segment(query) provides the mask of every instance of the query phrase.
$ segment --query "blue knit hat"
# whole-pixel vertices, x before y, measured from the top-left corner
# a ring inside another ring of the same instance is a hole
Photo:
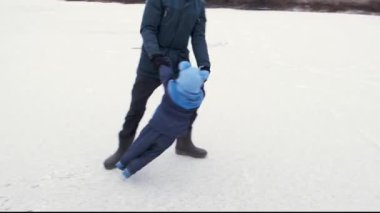
[[[179,76],[176,80],[178,89],[183,93],[187,94],[188,95],[195,95],[200,93],[201,91],[201,87],[204,81],[203,80],[200,73],[200,70],[194,67],[191,67],[191,64],[187,61],[182,61],[179,65]]]

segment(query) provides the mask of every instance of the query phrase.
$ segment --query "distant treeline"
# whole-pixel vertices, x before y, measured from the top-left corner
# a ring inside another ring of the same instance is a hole
[[[310,11],[319,11],[336,12],[345,11],[361,13],[365,13],[380,14],[380,0],[206,0],[208,7],[222,7],[243,9],[262,10],[291,10],[296,9]],[[66,0],[69,1],[86,1],[109,2],[132,3],[144,3],[146,0]]]

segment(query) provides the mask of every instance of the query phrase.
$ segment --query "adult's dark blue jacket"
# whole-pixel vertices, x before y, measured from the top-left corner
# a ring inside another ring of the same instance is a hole
[[[177,74],[178,70],[177,66],[180,61],[189,60],[189,53],[188,46],[190,38],[193,50],[198,66],[206,66],[210,67],[210,63],[206,39],[205,36],[206,25],[205,4],[204,0],[147,0],[146,3],[140,30],[143,40],[143,45],[140,60],[138,67],[138,73],[152,77],[159,78],[158,70],[154,66],[151,60],[153,55],[158,54],[162,54],[168,56],[171,60],[175,74]]]

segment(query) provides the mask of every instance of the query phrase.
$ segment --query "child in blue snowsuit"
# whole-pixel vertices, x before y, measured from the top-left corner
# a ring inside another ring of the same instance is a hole
[[[192,116],[201,104],[204,98],[203,84],[207,79],[209,72],[192,67],[189,62],[184,61],[179,64],[179,75],[177,79],[173,79],[173,72],[171,68],[165,65],[161,65],[159,69],[160,79],[164,87],[165,92],[161,102],[150,121],[141,132],[139,136],[115,166],[123,171],[123,175],[127,178],[134,174],[141,169],[171,146],[177,137],[186,133],[191,122]]]

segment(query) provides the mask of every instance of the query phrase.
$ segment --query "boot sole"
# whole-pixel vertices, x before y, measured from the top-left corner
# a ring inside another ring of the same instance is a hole
[[[203,155],[191,155],[187,152],[176,149],[176,151],[175,149],[176,154],[184,156],[187,156],[200,159],[205,158],[206,158],[207,154]]]

